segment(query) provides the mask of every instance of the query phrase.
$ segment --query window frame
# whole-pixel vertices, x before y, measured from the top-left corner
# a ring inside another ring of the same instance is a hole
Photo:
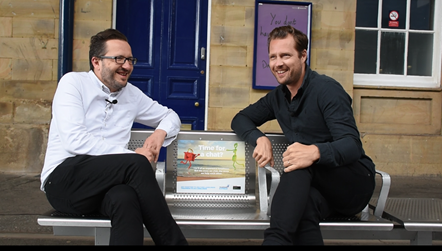
[[[438,0],[434,0],[434,10],[433,31],[418,30],[413,30],[409,28],[410,24],[410,10],[411,0],[407,0],[407,6],[406,25],[405,29],[398,29],[382,28],[382,0],[379,0],[378,13],[378,28],[360,27],[355,26],[355,30],[378,31],[377,44],[377,53],[376,74],[354,73],[354,86],[380,86],[403,87],[432,88],[441,88],[441,67],[442,55],[441,50],[442,38],[441,34],[442,24],[442,15],[438,15],[442,9],[442,1]],[[380,56],[380,45],[382,32],[405,32],[405,38],[404,67],[406,67],[407,61],[409,37],[410,32],[416,31],[420,33],[424,33],[433,34],[433,49],[432,72],[432,76],[423,76],[407,75],[405,70],[403,75],[389,74],[379,74]]]

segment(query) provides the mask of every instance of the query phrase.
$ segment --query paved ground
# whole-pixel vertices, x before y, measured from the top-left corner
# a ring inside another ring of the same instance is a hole
[[[51,227],[42,227],[37,224],[37,216],[51,209],[51,207],[45,197],[44,193],[39,190],[40,183],[38,174],[9,174],[0,172],[0,245],[93,245],[94,241],[92,237],[67,237],[53,236]],[[427,177],[392,177],[392,182],[389,197],[415,197],[442,198],[442,177],[431,178]],[[194,245],[260,245],[262,240],[243,240],[189,239],[189,244]],[[344,241],[326,240],[326,245],[408,245],[407,241]],[[146,239],[144,244],[149,245],[153,244],[150,239]],[[442,241],[434,241],[433,245],[442,245]]]

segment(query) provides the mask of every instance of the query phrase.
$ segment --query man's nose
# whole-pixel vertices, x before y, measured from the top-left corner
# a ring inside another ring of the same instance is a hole
[[[275,66],[282,66],[283,65],[283,61],[281,57],[277,57],[275,61]]]

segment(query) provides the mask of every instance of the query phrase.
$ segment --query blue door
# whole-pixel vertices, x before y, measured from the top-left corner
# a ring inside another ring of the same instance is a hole
[[[205,110],[206,61],[205,54],[207,46],[207,24],[208,0],[119,0],[117,4],[116,19],[116,28],[126,35],[132,48],[133,54],[138,60],[131,77],[129,81],[140,88],[143,92],[161,104],[173,109],[177,112],[181,119],[183,130],[204,130]],[[133,128],[144,128],[143,125],[135,124]]]

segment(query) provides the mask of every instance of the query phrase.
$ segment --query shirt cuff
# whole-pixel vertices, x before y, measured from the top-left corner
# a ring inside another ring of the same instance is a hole
[[[320,157],[314,164],[326,165],[332,163],[334,163],[334,159],[332,153],[329,143],[317,143],[319,144],[315,144],[318,148],[320,153]]]

